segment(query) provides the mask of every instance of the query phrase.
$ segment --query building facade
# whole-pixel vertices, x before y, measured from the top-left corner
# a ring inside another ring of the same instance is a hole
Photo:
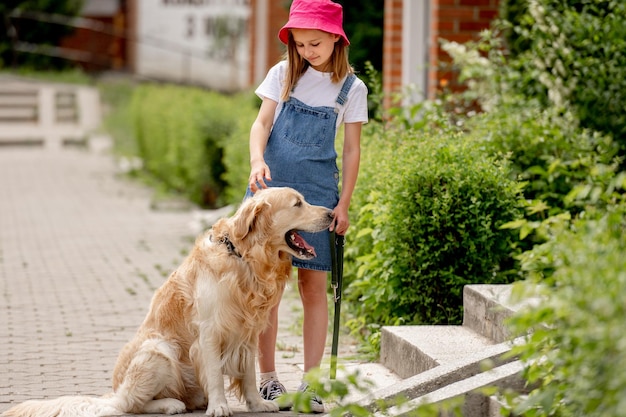
[[[262,80],[268,69],[280,59],[284,52],[284,47],[277,38],[277,32],[287,19],[290,0],[86,0],[85,12],[99,10],[98,18],[111,20],[114,32],[124,34],[110,41],[111,69],[124,68],[142,78],[200,85],[220,91],[237,91],[255,86]],[[418,102],[426,98],[434,98],[441,87],[454,82],[454,75],[439,65],[449,60],[438,44],[440,38],[462,43],[476,38],[480,31],[487,28],[498,13],[498,0],[384,0],[383,57],[383,86],[388,106],[396,93],[401,93],[404,102]],[[84,32],[77,39],[90,39]]]
[[[497,17],[499,4],[498,0],[385,0],[384,28],[383,77],[383,89],[386,93],[387,105],[390,105],[391,93],[402,93],[406,101],[418,102],[426,98],[434,98],[441,89],[454,83],[454,74],[448,69],[442,68],[441,64],[449,62],[449,57],[440,47],[440,39],[462,43],[477,39],[480,32],[489,27],[493,19]]]
[[[127,0],[129,23],[129,62],[132,72],[142,78],[164,80],[172,82],[203,86],[220,91],[236,91],[248,88],[250,81],[249,72],[251,64],[249,26],[251,15],[250,0]]]

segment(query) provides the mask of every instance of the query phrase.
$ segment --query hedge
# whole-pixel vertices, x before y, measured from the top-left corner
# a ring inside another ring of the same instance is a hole
[[[131,105],[136,139],[138,143],[139,155],[142,159],[146,170],[166,186],[168,190],[182,194],[200,206],[212,208],[221,206],[227,203],[224,197],[224,191],[227,186],[225,176],[226,166],[223,160],[224,151],[232,134],[239,129],[239,114],[248,114],[253,111],[251,102],[245,94],[231,97],[197,88],[168,85],[144,84],[136,88]],[[231,168],[249,171],[249,165]]]

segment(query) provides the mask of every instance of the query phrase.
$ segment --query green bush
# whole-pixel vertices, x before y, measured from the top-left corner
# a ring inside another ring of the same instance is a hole
[[[250,111],[247,101],[238,96],[230,97],[196,88],[167,85],[158,85],[146,84],[138,87],[134,93],[131,106],[136,137],[140,156],[144,162],[144,168],[166,186],[169,190],[183,194],[192,201],[204,207],[216,207],[225,204],[223,194],[226,184],[224,177],[226,169],[222,158],[226,141],[236,129],[239,115]]]
[[[233,130],[224,142],[224,148],[223,160],[226,170],[222,177],[227,186],[224,192],[224,201],[229,204],[239,204],[242,200],[247,187],[250,173],[249,146],[250,131],[252,124],[256,118],[260,101],[256,95],[250,93],[241,95],[242,106],[239,109]]]
[[[598,184],[605,185],[620,164],[618,144],[609,135],[583,127],[571,104],[563,102],[560,108],[541,98],[541,94],[524,90],[522,80],[529,78],[535,82],[538,74],[530,70],[522,72],[503,52],[502,40],[496,32],[484,31],[480,42],[461,45],[451,42],[444,42],[443,47],[453,58],[455,65],[459,70],[460,79],[466,82],[468,89],[461,94],[461,101],[479,103],[484,111],[475,116],[458,119],[467,133],[465,140],[475,141],[490,155],[506,158],[509,162],[511,178],[524,184],[524,197],[526,201],[526,221],[516,223],[523,226],[520,235],[523,240],[545,218],[559,213],[576,216],[582,209],[576,200],[567,197],[580,186],[593,188]],[[543,243],[543,236],[534,232],[531,238],[518,245],[518,249],[528,249],[535,243]]]
[[[103,127],[113,140],[113,149],[116,155],[127,158],[139,157],[137,142],[134,137],[133,120],[133,114],[131,108],[131,103],[135,88],[135,84],[132,80],[122,78],[118,79],[112,78],[110,79],[101,79],[96,84],[99,90],[103,109]]]
[[[518,91],[559,109],[570,106],[583,127],[611,134],[621,147],[622,154],[626,153],[626,52],[626,2],[618,0],[578,0],[574,1],[540,0],[520,2],[509,0],[509,9],[515,19],[509,22],[512,56],[510,67],[517,69],[520,76],[517,83]]]
[[[617,149],[610,137],[588,129],[579,128],[576,119],[570,115],[562,113],[551,108],[543,109],[532,102],[514,103],[504,104],[497,108],[469,120],[466,126],[468,130],[467,140],[477,141],[490,155],[506,156],[510,163],[512,179],[525,182],[524,197],[530,200],[542,200],[550,207],[552,213],[561,212],[567,209],[572,209],[563,198],[577,185],[587,180],[598,165],[608,165],[613,164]]]
[[[600,216],[575,221],[570,228],[560,223],[550,242],[537,246],[523,257],[523,264],[529,278],[515,285],[515,293],[524,298],[536,298],[531,308],[523,309],[509,321],[514,334],[525,336],[525,342],[513,349],[525,364],[525,376],[533,390],[527,398],[517,398],[512,402],[516,415],[535,416],[626,416],[624,401],[626,395],[626,334],[623,330],[626,317],[626,257],[626,231],[624,194],[620,204],[612,206]],[[625,176],[621,174],[619,188],[626,186]]]
[[[355,231],[357,235],[348,239],[346,279],[350,283],[345,292],[356,320],[350,324],[355,329],[365,324],[385,325],[402,323],[411,324],[460,323],[462,316],[462,289],[465,284],[506,282],[512,278],[503,273],[512,267],[511,252],[512,233],[498,226],[520,216],[517,206],[519,195],[517,184],[509,179],[506,167],[485,156],[481,149],[457,135],[404,133],[388,131],[383,134],[364,135],[363,166],[354,201],[359,210]]]

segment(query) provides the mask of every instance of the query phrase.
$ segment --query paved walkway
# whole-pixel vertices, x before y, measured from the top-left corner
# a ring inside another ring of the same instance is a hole
[[[118,175],[113,159],[105,153],[74,149],[47,151],[43,149],[0,147],[0,376],[0,413],[16,403],[31,399],[53,398],[64,395],[100,396],[110,391],[111,373],[119,350],[130,339],[145,316],[152,294],[182,260],[191,246],[197,230],[192,229],[194,213],[190,211],[155,211],[150,208],[151,190]],[[288,390],[296,390],[301,378],[302,349],[299,331],[300,303],[292,287],[281,304],[281,322],[277,355],[278,371]],[[346,357],[353,351],[353,346],[342,344],[340,355]],[[373,377],[384,385],[387,377],[375,369]],[[233,399],[232,403],[238,414],[246,408]],[[357,362],[339,361],[349,366],[368,366]]]

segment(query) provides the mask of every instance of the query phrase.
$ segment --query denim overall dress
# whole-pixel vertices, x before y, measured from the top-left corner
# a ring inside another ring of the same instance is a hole
[[[335,208],[339,200],[338,186],[339,180],[339,171],[336,164],[337,155],[335,149],[336,125],[338,114],[338,106],[343,106],[347,100],[348,93],[357,76],[351,73],[344,82],[335,103],[335,107],[321,106],[313,108],[292,97],[285,101],[271,131],[264,154],[264,159],[270,169],[272,181],[267,183],[268,187],[291,187],[300,192],[310,204],[323,206],[331,209]],[[301,260],[294,257],[292,263],[295,267],[315,270],[330,271],[332,267],[329,236],[329,230],[316,233],[301,233],[302,237],[315,248],[317,256],[310,260]],[[253,195],[248,188],[246,197]]]

